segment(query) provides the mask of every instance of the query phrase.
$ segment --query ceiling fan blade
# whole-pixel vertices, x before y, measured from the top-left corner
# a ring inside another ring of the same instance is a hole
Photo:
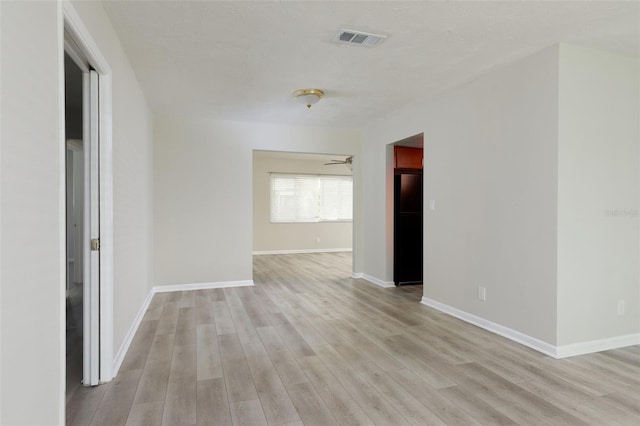
[[[325,163],[325,165],[345,165],[349,166],[352,164],[353,160],[353,156],[349,156],[351,157],[348,157],[344,160],[330,160],[329,159],[330,163]]]

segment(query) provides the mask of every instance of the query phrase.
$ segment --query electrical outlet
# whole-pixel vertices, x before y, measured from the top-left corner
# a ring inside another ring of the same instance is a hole
[[[486,288],[481,286],[479,286],[478,289],[478,298],[482,301],[486,301]]]
[[[434,211],[435,211],[435,201],[436,200],[432,199],[430,200],[429,201],[429,210]]]
[[[625,300],[618,300],[617,305],[617,315],[619,316],[623,316],[625,313]]]

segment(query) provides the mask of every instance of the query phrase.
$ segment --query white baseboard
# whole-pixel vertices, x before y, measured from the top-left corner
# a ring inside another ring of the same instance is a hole
[[[504,326],[428,298],[423,297],[420,303],[428,306],[469,323],[477,326],[526,346],[557,359],[598,352],[640,344],[640,333],[626,335],[560,346],[556,346]]]
[[[112,378],[116,376],[135,335],[149,306],[154,294],[153,289],[149,291],[149,292],[126,335],[124,340],[113,360]]]
[[[181,291],[187,291],[205,289],[211,289],[250,286],[254,286],[253,280],[247,280],[243,281],[214,282],[159,286],[152,287],[137,314],[130,328],[127,333],[123,342],[113,360],[113,364],[112,377],[116,376],[137,331],[150,304],[154,294],[159,293]]]
[[[252,255],[265,255],[288,254],[298,254],[319,253],[342,252],[353,252],[352,248],[332,248],[327,249],[309,249],[287,250],[283,250],[261,251],[254,251]]]
[[[386,288],[390,288],[395,287],[395,283],[392,281],[384,281],[372,276],[360,272],[356,273],[352,273],[352,278],[357,279],[363,279],[372,283],[380,287]]]
[[[186,291],[206,289],[226,288],[235,287],[254,286],[253,280],[246,280],[242,281],[213,282],[168,285],[154,286],[152,289],[153,293],[157,293],[181,291]]]
[[[380,287],[387,288],[395,287],[395,283],[392,281],[384,281],[372,276],[363,273],[361,278],[374,284]]]
[[[423,297],[420,303],[479,327],[529,347],[554,358],[558,358],[556,347],[548,343],[520,332],[493,322],[428,298]]]
[[[563,358],[597,352],[625,347],[635,345],[640,345],[640,333],[634,333],[636,334],[631,334],[596,340],[560,346],[557,347],[557,358]]]

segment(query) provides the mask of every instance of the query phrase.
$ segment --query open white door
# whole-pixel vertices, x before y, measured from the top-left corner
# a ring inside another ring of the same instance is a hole
[[[99,114],[98,74],[93,70],[83,74],[83,121],[85,192],[84,231],[84,272],[83,287],[84,291],[83,322],[83,385],[88,386],[99,385],[100,349],[100,232],[99,202],[100,198],[99,187]]]

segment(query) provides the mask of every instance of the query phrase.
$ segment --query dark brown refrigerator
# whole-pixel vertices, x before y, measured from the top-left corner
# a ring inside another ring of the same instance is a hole
[[[405,170],[396,170],[394,186],[394,279],[396,286],[406,284],[418,284],[423,282],[423,177],[422,170],[409,171]]]

